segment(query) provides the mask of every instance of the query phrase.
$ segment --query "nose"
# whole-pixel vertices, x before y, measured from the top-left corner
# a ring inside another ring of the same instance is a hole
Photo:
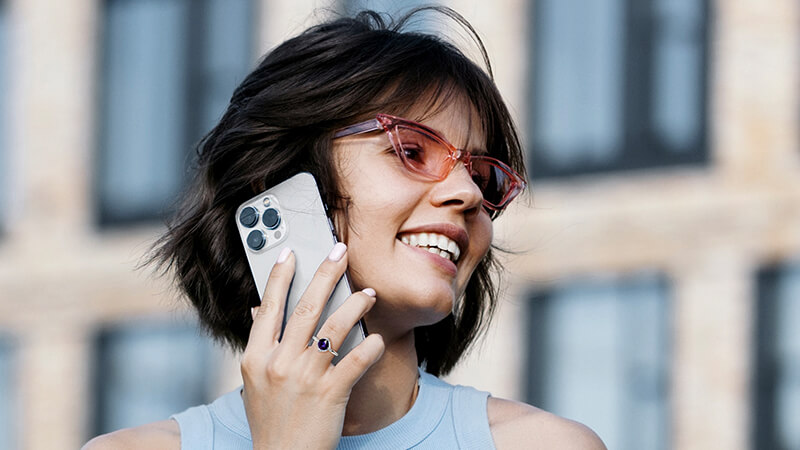
[[[483,196],[479,188],[474,182],[470,173],[465,164],[459,162],[455,166],[444,180],[435,183],[431,190],[431,201],[435,206],[450,207],[456,207],[461,213],[474,214],[480,212],[482,208]]]

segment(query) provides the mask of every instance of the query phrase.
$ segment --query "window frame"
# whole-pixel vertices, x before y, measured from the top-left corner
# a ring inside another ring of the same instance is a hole
[[[752,423],[751,443],[753,448],[782,448],[778,427],[779,418],[776,409],[779,385],[784,361],[779,354],[779,318],[783,312],[780,308],[780,283],[787,273],[796,273],[800,278],[800,259],[763,267],[756,273],[757,287],[757,295],[755,309],[754,328],[752,337],[753,349],[751,353],[753,373],[751,381]]]
[[[679,166],[691,166],[706,167],[710,160],[709,137],[709,117],[711,70],[710,55],[713,25],[713,6],[709,0],[702,0],[702,21],[700,38],[703,42],[700,49],[700,71],[702,79],[698,88],[700,100],[698,138],[687,152],[670,152],[655,134],[654,84],[653,72],[657,27],[653,24],[655,13],[655,0],[618,0],[625,3],[623,7],[625,13],[622,64],[623,81],[622,118],[622,146],[614,157],[597,164],[578,163],[563,167],[558,167],[550,162],[545,153],[538,151],[538,122],[536,102],[540,97],[539,88],[538,55],[543,54],[542,17],[538,12],[544,2],[538,1],[529,3],[530,23],[528,41],[528,61],[529,79],[527,93],[528,115],[527,119],[528,129],[527,164],[531,179],[554,179],[581,175],[620,174],[641,170],[659,170]],[[654,151],[640,152],[641,148],[654,149]],[[630,64],[631,60],[644,62],[640,64]],[[636,20],[643,15],[648,20]]]
[[[552,411],[555,405],[547,404],[547,393],[548,375],[547,370],[554,346],[547,343],[551,338],[547,331],[554,326],[547,320],[553,316],[548,310],[558,298],[558,293],[562,287],[580,286],[601,287],[604,291],[614,293],[616,302],[631,301],[620,294],[631,289],[635,291],[645,283],[651,283],[664,303],[658,307],[663,314],[658,316],[662,321],[658,325],[660,335],[656,338],[663,350],[660,354],[663,359],[657,378],[653,380],[662,400],[660,414],[663,421],[659,426],[664,442],[659,441],[664,449],[670,448],[672,399],[669,390],[671,376],[672,354],[672,294],[667,276],[662,272],[643,270],[632,273],[618,274],[588,274],[572,277],[556,284],[529,291],[526,322],[527,329],[526,334],[527,347],[525,352],[524,373],[521,379],[526,380],[525,391],[525,402],[558,414],[564,414],[559,411]],[[577,417],[567,417],[571,419],[586,422],[585,418]],[[635,386],[628,389],[629,393],[636,390]],[[629,362],[636,362],[633,357]],[[598,433],[603,432],[595,428]],[[621,435],[626,434],[618,430]]]
[[[175,147],[173,156],[183,161],[180,169],[173,174],[178,180],[176,184],[180,187],[173,192],[159,205],[154,204],[130,213],[122,214],[110,212],[109,206],[115,202],[115,198],[105,193],[104,188],[107,178],[114,175],[108,175],[111,153],[107,147],[110,141],[108,117],[114,100],[110,99],[108,50],[103,39],[99,40],[97,51],[99,63],[97,67],[98,93],[96,108],[99,113],[95,143],[96,165],[93,182],[93,203],[96,224],[103,229],[110,229],[145,223],[157,223],[172,215],[176,207],[175,199],[186,187],[191,178],[191,168],[196,161],[196,146],[210,129],[203,122],[203,108],[210,100],[207,96],[194,94],[204,91],[208,75],[207,64],[211,57],[210,46],[206,46],[207,29],[212,0],[175,0],[186,5],[187,13],[182,19],[182,29],[188,34],[179,42],[185,62],[182,72],[191,75],[183,78],[181,87],[183,102],[176,107],[182,114],[182,124],[178,137],[180,144]],[[256,46],[258,0],[245,0],[249,10],[247,26],[247,54],[251,56],[247,69],[251,70],[255,59],[252,55]],[[101,30],[105,23],[110,2],[121,0],[103,0],[100,6]],[[232,85],[227,96],[228,99],[236,86]],[[241,75],[236,84],[244,78],[246,72]],[[224,111],[219,111],[220,118]]]
[[[107,324],[95,330],[93,341],[93,359],[91,375],[92,396],[93,400],[90,418],[91,429],[90,436],[111,432],[120,427],[114,423],[109,407],[113,408],[113,402],[107,397],[110,393],[104,381],[110,376],[108,368],[113,364],[113,357],[108,353],[116,345],[125,347],[124,337],[132,337],[135,341],[146,336],[159,336],[173,342],[177,339],[189,339],[192,334],[196,345],[194,349],[200,357],[200,367],[180,367],[186,371],[200,372],[202,377],[199,388],[201,392],[195,391],[192,395],[184,394],[184,397],[192,397],[188,404],[176,405],[176,409],[168,413],[179,413],[181,409],[210,402],[214,399],[219,377],[224,375],[220,372],[214,373],[214,369],[219,367],[218,361],[221,357],[220,349],[212,339],[205,335],[196,321],[156,316],[151,316]],[[127,427],[138,425],[131,423]],[[123,338],[115,342],[115,338]],[[158,420],[155,415],[152,420]]]

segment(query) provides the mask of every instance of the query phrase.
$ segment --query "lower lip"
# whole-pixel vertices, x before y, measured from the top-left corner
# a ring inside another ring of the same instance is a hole
[[[457,268],[456,264],[448,259],[436,254],[434,254],[425,249],[400,242],[408,248],[418,253],[422,256],[427,258],[436,266],[440,268],[449,275],[454,277],[457,273]]]

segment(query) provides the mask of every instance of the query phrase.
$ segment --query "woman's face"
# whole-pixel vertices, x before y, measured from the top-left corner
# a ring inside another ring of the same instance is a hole
[[[363,135],[337,139],[334,146],[334,155],[343,193],[350,199],[347,230],[343,235],[348,246],[350,280],[356,289],[370,287],[376,290],[378,301],[367,319],[370,328],[385,333],[392,329],[401,333],[418,326],[436,323],[451,312],[453,304],[462,294],[476,266],[487,253],[492,237],[492,221],[482,206],[482,195],[463,164],[459,162],[445,179],[440,181],[422,180],[408,171],[394,151],[386,134],[381,131]],[[485,136],[471,107],[454,104],[421,121],[457,147],[477,154],[486,153]],[[452,246],[452,241],[457,245],[460,254],[456,260],[431,252],[429,246]],[[344,219],[341,215],[336,218],[337,230],[342,230]],[[418,117],[405,117],[414,121]]]

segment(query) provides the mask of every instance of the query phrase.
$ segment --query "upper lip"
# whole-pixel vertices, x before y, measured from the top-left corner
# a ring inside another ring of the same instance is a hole
[[[466,250],[468,246],[469,238],[468,234],[465,229],[456,225],[448,223],[437,223],[433,224],[423,225],[411,228],[405,229],[399,232],[398,236],[405,234],[416,233],[435,233],[443,235],[454,241],[458,246],[462,254],[466,253]]]

